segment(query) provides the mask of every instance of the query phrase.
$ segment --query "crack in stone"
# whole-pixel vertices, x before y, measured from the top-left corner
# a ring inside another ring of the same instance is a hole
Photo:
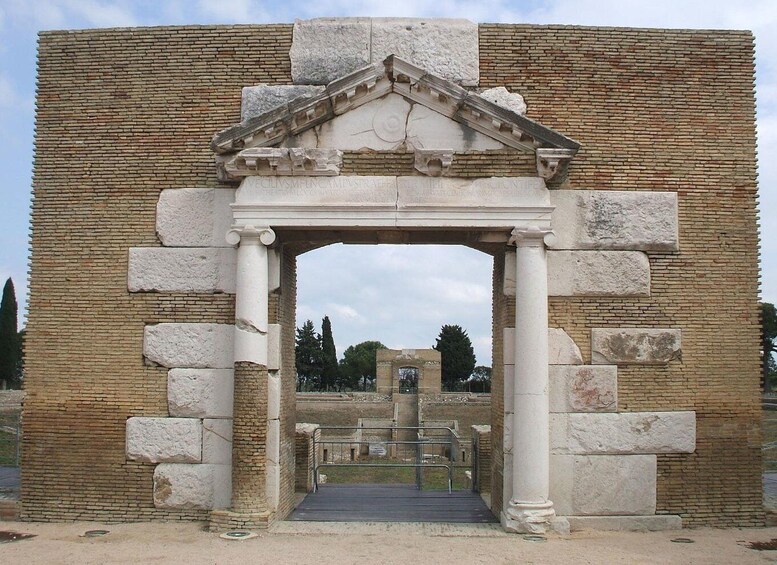
[[[253,333],[257,333],[261,335],[267,335],[267,331],[264,331],[258,328],[248,321],[243,319],[236,319],[235,326],[240,330],[241,330]]]

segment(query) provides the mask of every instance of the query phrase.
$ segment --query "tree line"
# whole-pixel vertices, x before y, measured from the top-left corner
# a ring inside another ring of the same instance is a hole
[[[388,348],[379,341],[368,340],[348,347],[338,362],[330,319],[326,316],[322,319],[321,332],[317,333],[312,321],[308,320],[296,330],[296,348],[295,353],[297,377],[297,390],[318,392],[333,391],[365,391],[374,390],[376,378],[376,351]],[[477,366],[473,347],[466,331],[458,325],[443,325],[433,348],[441,352],[442,385],[444,390],[453,391],[490,392],[491,367]]]

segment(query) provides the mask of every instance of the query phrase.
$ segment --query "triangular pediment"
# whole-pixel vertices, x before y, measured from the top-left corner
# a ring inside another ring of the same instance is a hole
[[[395,150],[439,154],[444,162],[446,155],[467,151],[511,148],[537,155],[538,175],[550,179],[581,147],[577,142],[524,116],[489,101],[449,81],[442,79],[392,55],[381,64],[369,66],[330,83],[319,94],[295,99],[215,134],[211,146],[226,177],[246,176],[237,172],[247,162],[290,154],[282,148],[298,148],[292,152],[314,161],[317,155],[330,155],[326,151],[371,150]],[[280,148],[272,152],[262,148]],[[242,166],[234,166],[237,158]]]

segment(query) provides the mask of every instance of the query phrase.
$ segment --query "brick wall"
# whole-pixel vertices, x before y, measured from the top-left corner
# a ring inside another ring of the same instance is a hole
[[[124,428],[127,416],[166,416],[166,370],[144,364],[140,351],[144,324],[168,321],[231,322],[235,301],[228,295],[126,293],[127,248],[159,245],[153,228],[160,189],[218,185],[208,144],[213,133],[239,120],[240,88],[251,83],[288,83],[291,25],[126,29],[44,33],[40,37],[27,373],[22,483],[24,519],[88,519],[203,518],[202,513],[155,510],[150,492],[153,466],[124,460]],[[568,188],[678,191],[681,252],[651,254],[652,296],[641,299],[551,299],[550,326],[563,327],[589,356],[590,327],[620,325],[678,327],[683,331],[683,361],[664,368],[630,368],[619,371],[619,399],[624,410],[694,409],[698,417],[697,453],[659,457],[658,511],[682,514],[688,524],[745,525],[761,523],[759,370],[757,288],[758,275],[752,39],[746,32],[709,32],[530,26],[480,25],[481,87],[505,86],[526,96],[529,116],[580,141],[583,146],[564,183]],[[285,259],[283,291],[272,299],[273,319],[283,320],[283,458],[293,453],[293,380],[287,372],[293,366],[294,252]],[[513,302],[495,292],[494,313],[494,506],[501,506],[501,329],[513,321]],[[531,159],[498,153],[458,155],[453,163],[458,175],[530,174]],[[350,152],[345,157],[344,174],[409,174],[413,158],[400,154]],[[292,485],[292,468],[286,465],[281,483]],[[496,255],[495,280],[501,282],[500,257]]]

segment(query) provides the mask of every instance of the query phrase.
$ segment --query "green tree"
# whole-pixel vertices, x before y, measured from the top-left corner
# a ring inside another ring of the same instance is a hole
[[[322,354],[321,390],[330,390],[341,384],[339,377],[339,368],[335,346],[332,332],[331,323],[327,315],[322,320],[321,344]]]
[[[435,345],[433,347],[441,353],[441,375],[442,385],[444,389],[453,391],[458,389],[463,381],[469,378],[476,364],[476,360],[471,341],[464,329],[457,325],[443,325]]]
[[[354,390],[358,389],[361,382],[361,389],[366,392],[368,387],[368,382],[376,380],[376,352],[380,349],[386,349],[385,345],[378,341],[366,341],[348,347],[344,353],[343,358],[340,362],[340,369],[341,377],[348,387]]]
[[[777,363],[773,355],[777,349],[777,311],[772,303],[762,303],[761,307],[762,337],[763,367],[763,382],[765,391],[769,392],[774,381],[777,380]]]
[[[487,366],[476,366],[473,370],[472,374],[467,381],[467,389],[469,392],[482,393],[487,393],[491,391],[492,368]]]
[[[321,336],[316,334],[312,320],[307,320],[302,327],[296,329],[296,339],[295,358],[297,377],[297,391],[309,390],[320,385],[322,366]]]
[[[4,285],[0,307],[0,382],[4,382],[11,387],[19,386],[21,378],[21,341],[17,327],[18,308],[12,279],[8,278]]]

